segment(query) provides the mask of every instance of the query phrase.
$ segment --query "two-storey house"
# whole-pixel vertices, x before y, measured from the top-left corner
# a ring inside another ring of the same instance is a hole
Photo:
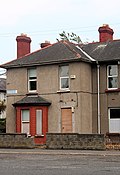
[[[9,133],[15,132],[20,133],[26,133],[35,138],[35,144],[43,144],[46,140],[46,132],[61,133],[116,133],[120,132],[120,58],[120,54],[119,50],[120,46],[120,40],[113,40],[113,31],[107,24],[99,28],[99,42],[86,44],[77,45],[66,41],[60,41],[54,44],[46,43],[42,44],[42,48],[34,52],[30,53],[30,47],[31,39],[24,35],[19,36],[16,38],[17,42],[17,59],[3,65],[0,67],[7,69],[7,123],[6,128]]]

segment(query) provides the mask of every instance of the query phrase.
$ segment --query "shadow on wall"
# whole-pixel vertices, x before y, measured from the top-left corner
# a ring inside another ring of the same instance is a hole
[[[6,133],[6,119],[0,119],[0,133]]]

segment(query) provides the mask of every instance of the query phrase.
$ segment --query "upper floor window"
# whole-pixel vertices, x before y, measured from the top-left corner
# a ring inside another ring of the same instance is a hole
[[[65,90],[69,89],[69,66],[67,65],[63,65],[65,66],[60,66],[59,69],[60,83],[60,88],[61,90]]]
[[[107,68],[107,83],[108,89],[114,89],[118,88],[118,66],[116,65],[108,65]]]
[[[30,68],[32,69],[28,69],[28,91],[31,92],[38,90],[37,89],[37,80],[36,69],[34,68]]]

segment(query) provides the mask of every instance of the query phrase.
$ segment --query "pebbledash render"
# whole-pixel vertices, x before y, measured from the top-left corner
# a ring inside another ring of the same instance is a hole
[[[23,34],[21,36],[17,36],[17,59],[3,65],[0,67],[7,69],[7,112],[6,129],[8,133],[26,133],[30,136],[34,137],[36,144],[44,144],[46,141],[46,133],[79,133],[83,134],[100,133],[106,134],[107,133],[120,133],[120,58],[120,40],[113,40],[113,30],[108,25],[99,26],[99,42],[95,42],[86,44],[74,44],[68,41],[59,41],[53,44],[47,42],[41,44],[41,49],[34,52],[30,53],[30,47],[31,39],[27,36]]]

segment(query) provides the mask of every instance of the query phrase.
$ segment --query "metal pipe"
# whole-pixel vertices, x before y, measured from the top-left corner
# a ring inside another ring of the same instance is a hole
[[[97,82],[98,80],[97,86],[98,84],[97,90],[98,90],[97,94],[98,98],[97,97],[98,103],[98,134],[102,133],[101,132],[101,128],[100,119],[100,66],[101,65],[97,64]]]

